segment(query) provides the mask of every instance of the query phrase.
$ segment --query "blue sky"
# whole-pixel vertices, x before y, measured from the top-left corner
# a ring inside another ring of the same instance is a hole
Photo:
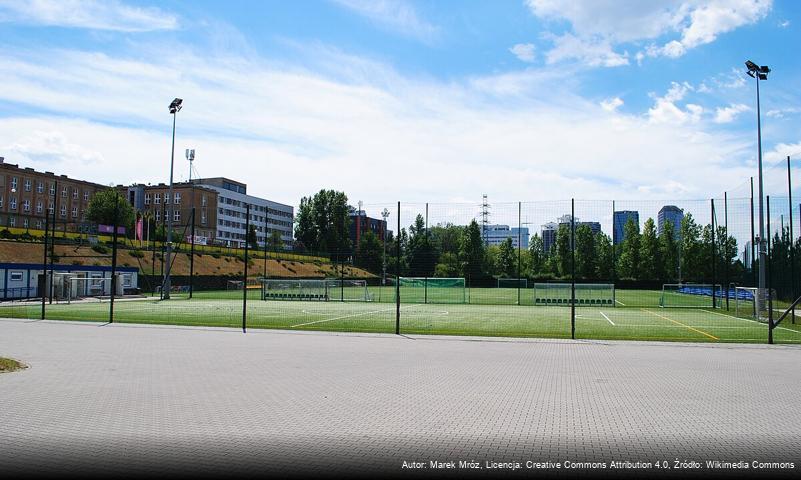
[[[291,204],[323,187],[344,190],[353,203],[381,204],[395,201],[479,203],[484,192],[491,202],[566,199],[627,199],[660,204],[662,199],[706,199],[729,191],[735,196],[747,195],[747,177],[756,174],[755,88],[742,63],[749,58],[775,70],[761,87],[767,189],[781,195],[784,157],[801,158],[801,55],[801,5],[796,1],[736,0],[658,0],[642,2],[544,0],[415,2],[398,0],[264,1],[168,1],[154,2],[54,0],[0,1],[0,68],[4,72],[0,98],[0,155],[10,162],[108,184],[167,182],[171,120],[166,108],[174,96],[185,98],[176,136],[177,180],[188,176],[182,149],[195,148],[200,176],[226,176],[249,183],[250,192]]]

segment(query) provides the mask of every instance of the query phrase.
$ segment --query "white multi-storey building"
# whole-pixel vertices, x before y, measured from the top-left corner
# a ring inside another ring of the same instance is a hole
[[[216,239],[217,243],[235,247],[243,247],[246,240],[246,206],[250,204],[250,223],[255,227],[258,244],[263,246],[265,241],[269,241],[274,231],[279,232],[285,248],[289,248],[292,244],[293,238],[293,207],[247,194],[247,185],[227,178],[219,177],[193,180],[197,184],[218,191],[217,214],[217,232]]]

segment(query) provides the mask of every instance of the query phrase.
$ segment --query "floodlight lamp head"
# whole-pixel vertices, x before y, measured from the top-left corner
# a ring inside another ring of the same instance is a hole
[[[191,162],[195,159],[195,150],[193,149],[186,149],[186,159]]]
[[[169,106],[169,110],[171,114],[174,114],[181,110],[182,106],[182,99],[178,98],[175,98],[171,103]]]
[[[750,70],[746,72],[750,77],[755,78],[756,78],[756,77],[753,72],[753,71]]]
[[[745,62],[745,64],[749,71],[750,72],[759,70],[759,66],[758,66],[753,62],[749,60]]]
[[[757,73],[758,78],[761,80],[767,80],[767,74],[763,73]]]

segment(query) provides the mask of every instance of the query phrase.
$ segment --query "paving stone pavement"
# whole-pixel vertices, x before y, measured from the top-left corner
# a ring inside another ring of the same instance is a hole
[[[485,473],[510,472],[507,468],[487,470],[485,462],[521,462],[513,473],[554,473],[527,468],[525,462],[606,462],[606,470],[570,469],[571,473],[607,472],[611,462],[699,461],[792,462],[795,467],[759,471],[798,477],[801,466],[801,348],[795,346],[683,344],[420,337],[271,331],[125,325],[46,321],[0,320],[0,356],[11,356],[31,366],[26,370],[0,375],[0,472],[39,474],[174,474],[197,473],[234,474],[391,474],[408,476],[452,470],[432,470],[429,461],[479,461]],[[401,466],[421,461],[426,468],[412,471]]]

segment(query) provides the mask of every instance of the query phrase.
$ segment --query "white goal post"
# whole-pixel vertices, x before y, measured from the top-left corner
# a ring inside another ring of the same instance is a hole
[[[322,301],[371,301],[372,297],[369,291],[365,280],[334,279],[270,279],[260,278],[262,295],[262,300],[299,300]]]
[[[575,283],[575,305],[580,306],[615,306],[615,288],[614,284],[608,283]],[[535,283],[533,291],[535,305],[543,305],[568,306],[572,304],[573,295],[571,283]]]
[[[743,287],[737,286],[735,289],[735,312],[737,316],[745,317],[764,322],[768,322],[769,312],[769,295],[767,289],[760,289],[756,287]],[[772,291],[775,299],[775,290],[773,292]],[[760,297],[760,290],[762,293]]]

